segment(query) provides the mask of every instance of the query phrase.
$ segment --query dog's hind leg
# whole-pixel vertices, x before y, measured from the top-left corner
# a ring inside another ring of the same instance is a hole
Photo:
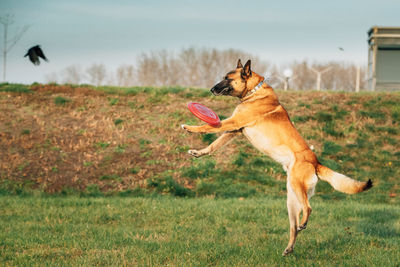
[[[207,147],[203,149],[199,150],[189,150],[188,153],[193,156],[195,157],[199,157],[205,155],[211,154],[212,153],[223,146],[224,145],[231,141],[235,136],[241,133],[240,129],[239,131],[226,132],[224,133]]]
[[[301,223],[298,226],[298,232],[306,228],[309,217],[312,211],[309,201],[309,197],[311,197],[318,179],[315,173],[315,169],[313,165],[305,162],[302,162],[294,165],[291,171],[290,182],[292,188],[296,196],[302,207],[302,211],[303,211]]]
[[[285,256],[292,252],[293,252],[294,247],[296,239],[298,233],[299,217],[302,207],[295,194],[290,184],[290,180],[288,178],[287,187],[287,203],[288,213],[290,225],[290,235],[289,242],[287,246],[282,255]]]

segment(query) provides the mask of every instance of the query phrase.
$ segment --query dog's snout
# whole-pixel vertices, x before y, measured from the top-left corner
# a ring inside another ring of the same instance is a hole
[[[225,80],[222,81],[213,86],[210,90],[214,95],[222,95],[227,94],[230,89],[229,81]]]

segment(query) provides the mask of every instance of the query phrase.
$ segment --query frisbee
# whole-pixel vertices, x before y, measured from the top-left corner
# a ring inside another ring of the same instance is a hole
[[[190,111],[198,118],[203,121],[213,126],[216,126],[220,124],[220,120],[217,114],[212,110],[201,104],[193,102],[189,102],[187,106]]]

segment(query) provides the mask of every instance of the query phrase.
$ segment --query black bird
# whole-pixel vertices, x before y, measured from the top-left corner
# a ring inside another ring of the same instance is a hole
[[[39,65],[40,63],[39,57],[43,59],[47,62],[48,62],[48,60],[45,56],[42,50],[39,45],[37,45],[32,47],[27,51],[27,52],[24,57],[29,56],[30,61],[35,65]]]

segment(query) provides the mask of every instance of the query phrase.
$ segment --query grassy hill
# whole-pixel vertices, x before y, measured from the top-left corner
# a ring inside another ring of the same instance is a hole
[[[0,193],[5,194],[28,194],[39,191],[54,194],[77,194],[93,196],[108,195],[137,195],[168,194],[180,196],[205,196],[218,198],[285,195],[285,173],[280,166],[254,149],[242,135],[213,155],[197,159],[188,156],[187,149],[205,147],[216,138],[215,134],[200,135],[187,133],[180,129],[180,124],[201,124],[188,110],[186,104],[191,101],[203,103],[213,109],[223,118],[229,117],[239,100],[229,97],[213,97],[208,90],[185,88],[159,88],[141,87],[127,88],[34,84],[30,86],[14,84],[0,84]],[[371,191],[351,198],[361,201],[380,203],[399,203],[400,137],[400,93],[356,93],[306,91],[302,92],[278,92],[280,101],[287,110],[296,127],[309,144],[313,146],[320,161],[335,170],[359,180],[373,179],[375,186]],[[317,187],[317,198],[343,199],[349,197],[334,191],[326,182],[320,182]]]

